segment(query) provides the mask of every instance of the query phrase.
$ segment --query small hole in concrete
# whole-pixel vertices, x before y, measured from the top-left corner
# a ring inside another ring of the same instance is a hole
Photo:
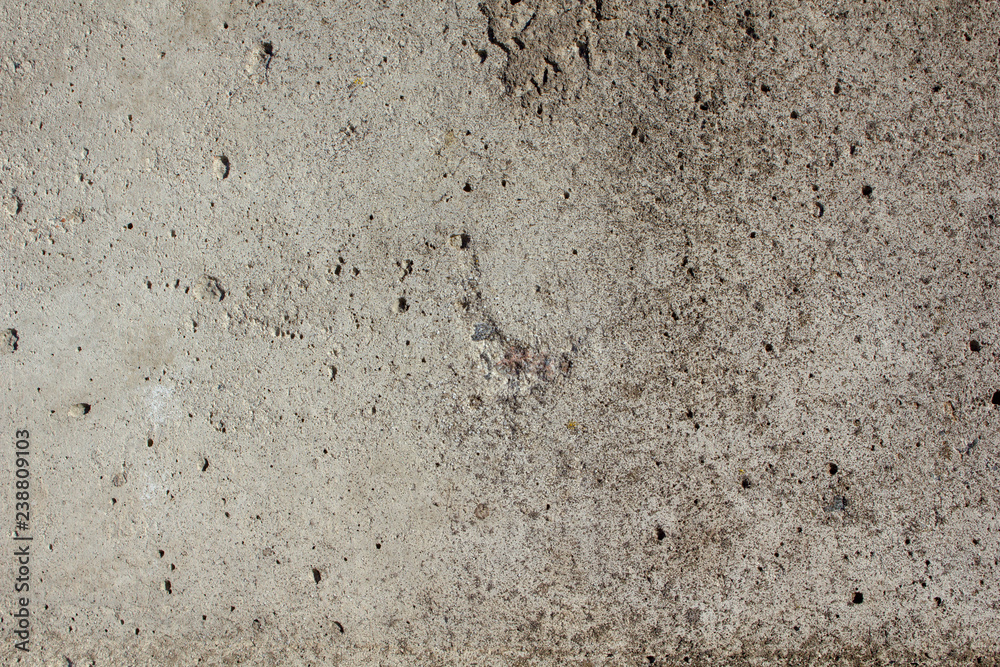
[[[971,340],[969,344],[970,350],[973,352],[979,352],[981,349],[981,345],[978,341],[974,340]]]
[[[871,198],[873,191],[873,190],[872,186],[868,185],[864,185],[862,188],[862,195],[868,198]]]
[[[852,600],[853,604],[859,604],[863,603],[864,598],[863,593],[857,591],[854,592]]]

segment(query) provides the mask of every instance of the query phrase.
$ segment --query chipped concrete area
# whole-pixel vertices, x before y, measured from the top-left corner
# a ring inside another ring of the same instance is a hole
[[[538,665],[998,664],[1000,627],[1000,317],[998,3],[630,2],[620,0],[459,0],[448,2],[19,3],[0,1],[0,229],[2,236],[3,520],[6,532],[0,662],[12,665]],[[16,550],[30,539],[29,592],[17,593]],[[16,526],[17,501],[31,516]]]

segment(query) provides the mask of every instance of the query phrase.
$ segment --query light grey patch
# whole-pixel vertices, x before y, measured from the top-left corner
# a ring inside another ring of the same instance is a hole
[[[835,496],[832,503],[828,506],[824,507],[824,511],[830,512],[837,511],[844,511],[849,502],[845,497],[841,496]]]

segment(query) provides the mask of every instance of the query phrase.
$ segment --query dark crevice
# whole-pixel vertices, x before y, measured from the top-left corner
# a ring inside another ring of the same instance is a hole
[[[504,43],[497,39],[492,26],[488,26],[487,31],[488,41],[502,49],[506,53],[510,54],[510,48]]]
[[[587,42],[583,41],[578,41],[577,45],[580,55],[584,60],[588,69],[590,69],[591,65],[589,46]]]

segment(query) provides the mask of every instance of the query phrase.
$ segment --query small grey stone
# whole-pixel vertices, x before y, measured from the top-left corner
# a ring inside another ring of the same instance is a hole
[[[489,323],[477,323],[474,328],[474,331],[472,335],[472,340],[478,341],[486,340],[494,336],[496,332],[495,327]]]
[[[845,497],[841,496],[836,496],[831,504],[823,509],[828,512],[837,511],[843,511],[849,503]]]

